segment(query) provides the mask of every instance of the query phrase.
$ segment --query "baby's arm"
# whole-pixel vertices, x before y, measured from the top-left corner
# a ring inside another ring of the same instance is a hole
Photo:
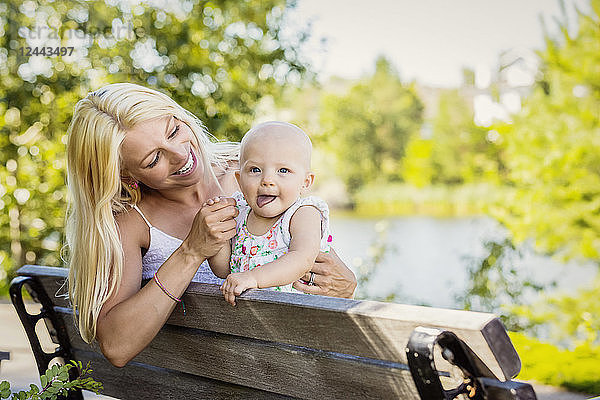
[[[248,271],[230,274],[222,285],[221,289],[226,300],[235,306],[235,297],[241,294],[244,290],[252,288],[263,288],[286,285],[299,279],[311,269],[320,250],[321,232],[321,212],[313,206],[302,206],[293,215],[290,222],[291,241],[288,253],[274,261]]]
[[[209,265],[214,274],[218,277],[223,279],[226,278],[230,271],[230,263],[231,249],[230,242],[227,242],[219,251],[219,252],[212,257],[208,258]],[[220,201],[220,197],[215,197],[207,200],[203,206],[212,205]]]
[[[230,265],[231,247],[228,241],[215,256],[208,258],[208,262],[211,269],[216,276],[223,279],[229,275],[230,271]]]

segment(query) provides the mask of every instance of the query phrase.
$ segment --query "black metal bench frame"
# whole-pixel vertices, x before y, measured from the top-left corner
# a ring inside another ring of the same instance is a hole
[[[413,331],[406,348],[409,369],[421,399],[434,400],[452,400],[463,393],[468,399],[485,400],[492,399],[509,400],[537,399],[533,389],[529,384],[510,380],[500,381],[468,346],[452,332],[435,328],[419,327]],[[21,276],[16,278],[11,282],[10,293],[11,299],[28,337],[40,374],[44,373],[54,359],[58,357],[66,361],[75,359],[72,353],[68,335],[64,322],[54,309],[54,303],[36,277]],[[436,370],[434,360],[434,349],[436,345],[440,347],[443,358],[462,370],[465,378],[463,383],[456,388],[444,389],[439,377],[444,373]],[[53,353],[44,352],[34,328],[40,319],[43,319],[51,338],[58,346]],[[26,310],[23,298],[23,286],[35,301],[41,304],[40,313],[32,315]],[[68,399],[77,400],[83,399],[81,391],[74,391],[69,394]],[[78,371],[71,369],[72,374],[76,375]]]

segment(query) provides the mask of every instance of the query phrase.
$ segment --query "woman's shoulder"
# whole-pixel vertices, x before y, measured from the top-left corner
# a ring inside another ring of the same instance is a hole
[[[115,220],[119,229],[120,237],[122,243],[126,240],[139,244],[139,247],[147,248],[149,245],[149,238],[148,227],[143,218],[131,205],[127,205],[124,210],[115,215]]]

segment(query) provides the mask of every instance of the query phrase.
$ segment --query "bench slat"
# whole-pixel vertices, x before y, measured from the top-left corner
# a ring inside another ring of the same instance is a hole
[[[192,327],[234,335],[240,335],[270,341],[306,346],[319,349],[407,364],[405,348],[411,333],[418,325],[451,330],[477,353],[496,376],[502,380],[513,378],[520,370],[520,360],[501,322],[492,314],[368,301],[359,301],[290,293],[280,293],[252,289],[238,299],[236,308],[226,305],[216,285],[191,283],[184,297],[188,315],[183,316],[180,308],[176,309],[167,322],[172,325]],[[312,334],[317,329],[321,335]],[[337,332],[346,332],[342,336]]]
[[[175,398],[183,400],[212,399],[218,400],[243,399],[292,399],[289,397],[245,387],[216,380],[204,378],[165,368],[153,367],[134,362],[123,368],[116,368],[106,361],[102,355],[94,352],[82,350],[74,350],[74,356],[85,365],[89,362],[92,369],[92,377],[103,384],[102,394],[125,400],[156,399],[171,399]]]
[[[156,337],[133,361],[137,363],[153,365],[207,378],[219,379],[239,385],[301,398],[338,399],[347,397],[348,393],[352,393],[358,398],[419,398],[407,365],[395,364],[378,360],[369,360],[294,346],[188,328],[166,325]],[[54,309],[61,314],[67,325],[70,338],[78,337],[69,309],[58,308]],[[72,340],[71,344],[75,349],[94,350],[79,338]]]
[[[169,325],[212,331],[230,335],[243,336],[270,342],[276,342],[388,361],[407,364],[405,349],[410,333],[418,326],[427,326],[450,330],[471,347],[498,378],[502,380],[513,378],[519,372],[521,364],[518,356],[500,321],[492,314],[366,301],[361,301],[258,290],[250,290],[237,300],[237,307],[232,307],[226,303],[216,285],[191,283],[183,297],[186,305],[187,315],[183,316],[179,305],[168,320]],[[17,271],[20,275],[49,277],[42,280],[48,294],[55,293],[60,285],[60,278],[66,278],[67,269],[33,266],[26,266]],[[312,334],[316,330],[320,331],[319,335]],[[337,332],[346,332],[342,336]]]

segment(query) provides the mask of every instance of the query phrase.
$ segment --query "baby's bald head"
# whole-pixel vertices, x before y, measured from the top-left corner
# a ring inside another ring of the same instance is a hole
[[[272,142],[280,143],[283,146],[292,146],[294,149],[293,156],[298,157],[300,161],[306,169],[306,171],[310,171],[312,148],[312,144],[306,133],[301,129],[295,125],[286,122],[274,121],[270,121],[259,124],[248,131],[244,136],[241,142],[240,157],[240,164],[244,164],[246,150],[251,147],[257,146],[261,146],[261,143]]]

